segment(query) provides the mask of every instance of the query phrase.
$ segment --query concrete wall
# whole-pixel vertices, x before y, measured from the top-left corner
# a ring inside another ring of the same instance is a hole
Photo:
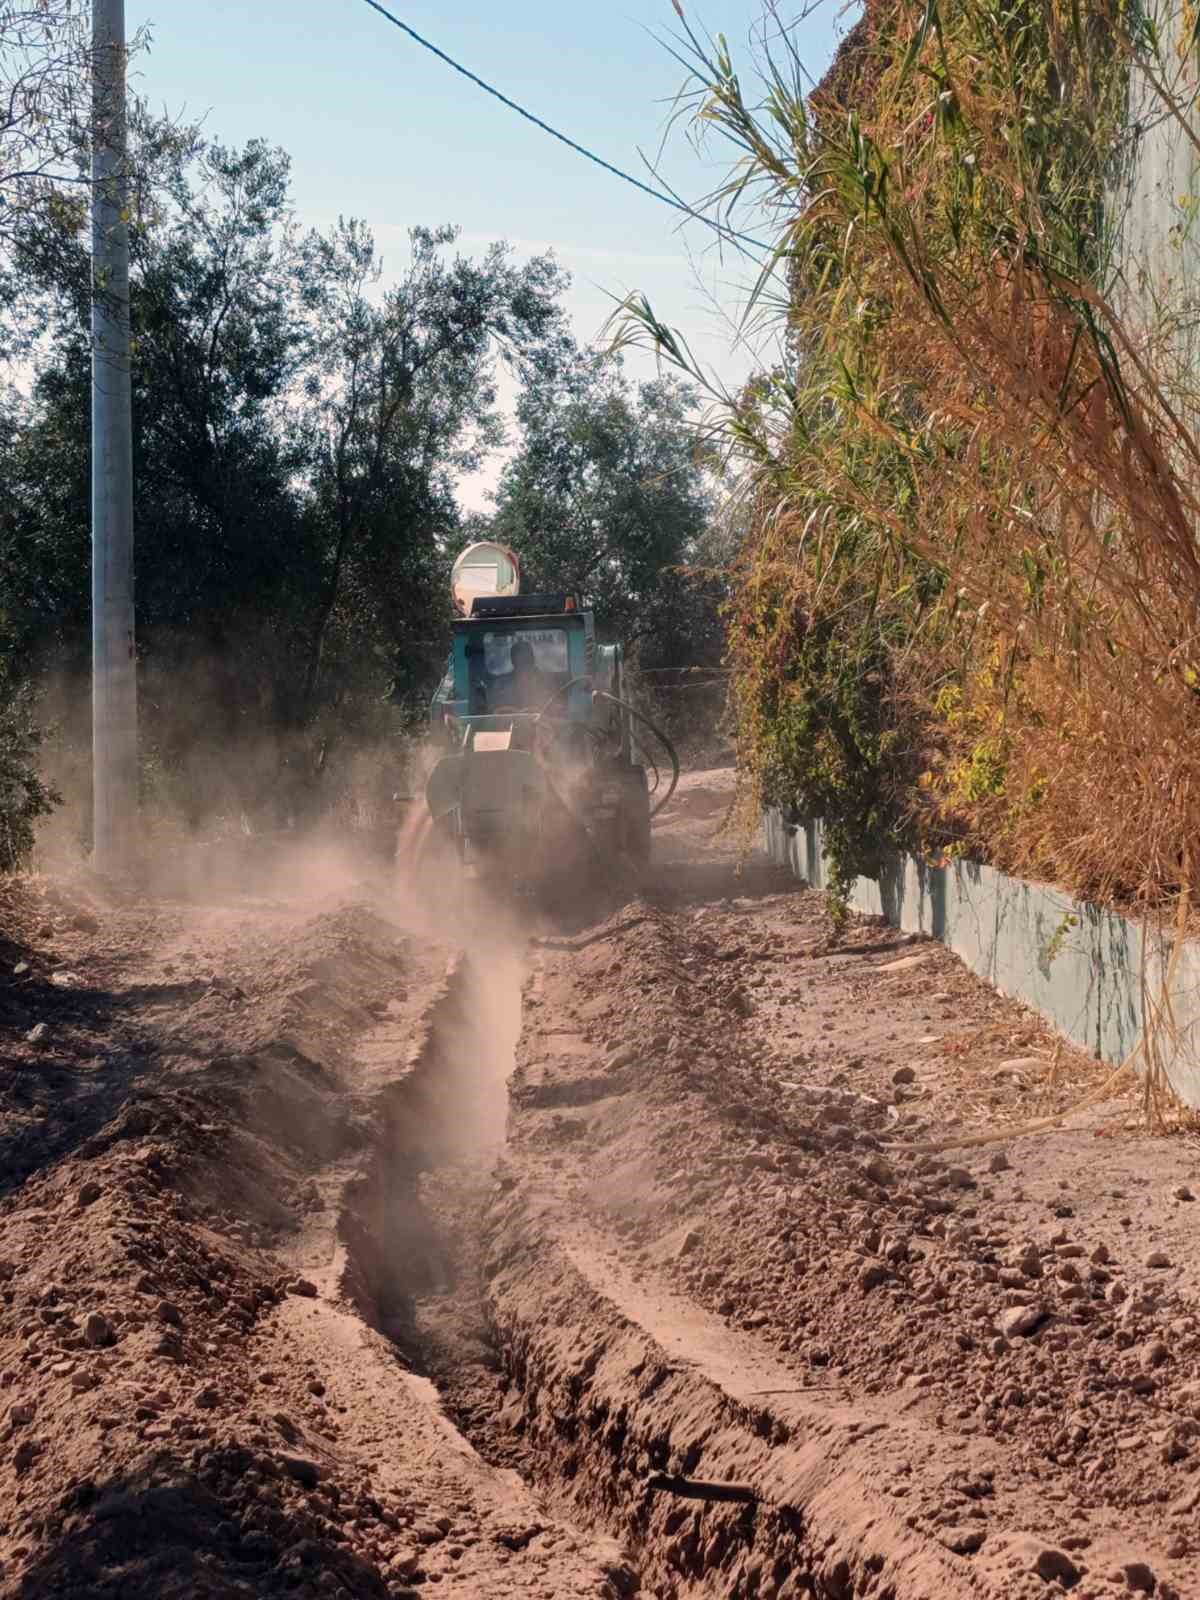
[[[985,866],[962,861],[932,868],[908,856],[896,856],[879,881],[858,878],[851,900],[857,910],[884,915],[892,925],[939,939],[998,990],[1029,1005],[1071,1039],[1114,1065],[1124,1060],[1137,1041],[1141,1025],[1144,939],[1146,987],[1153,998],[1160,994],[1172,943],[1171,936],[1042,885],[1016,879]],[[1188,941],[1181,954],[1171,999],[1177,1036],[1167,1064],[1173,1088],[1188,1105],[1200,1107],[1200,945]],[[826,886],[827,876],[819,822],[789,826],[776,811],[766,816],[766,841],[770,857],[819,889]]]
[[[1157,342],[1159,371],[1169,370],[1171,350],[1182,372],[1195,371],[1200,341],[1200,151],[1143,73],[1134,67],[1130,79],[1127,116],[1129,138],[1110,183],[1106,209],[1115,275],[1111,295],[1132,325],[1170,336]],[[1179,105],[1189,106],[1197,92],[1198,56],[1195,46],[1187,48],[1195,20],[1195,12],[1179,0],[1148,0],[1146,11],[1159,38],[1158,75]],[[1193,129],[1200,129],[1200,121],[1193,110],[1189,115]]]

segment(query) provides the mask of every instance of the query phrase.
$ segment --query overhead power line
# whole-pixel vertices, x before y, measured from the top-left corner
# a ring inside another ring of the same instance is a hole
[[[770,253],[771,246],[728,227],[693,209],[672,195],[647,184],[573,140],[515,102],[450,56],[398,17],[377,0],[364,0],[368,6],[444,63],[505,106],[576,153],[650,197],[711,228],[726,239],[748,245],[761,252]]]

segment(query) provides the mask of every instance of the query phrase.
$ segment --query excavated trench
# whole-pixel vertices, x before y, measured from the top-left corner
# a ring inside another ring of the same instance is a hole
[[[501,1359],[485,1309],[483,1223],[496,1191],[496,1169],[504,1149],[508,1089],[520,1028],[524,958],[516,941],[507,949],[463,955],[452,968],[443,997],[406,1079],[394,1086],[380,1112],[376,1140],[365,1168],[347,1190],[340,1231],[345,1254],[344,1285],[365,1319],[394,1343],[413,1370],[435,1383],[449,1418],[489,1463],[531,1475],[527,1454],[505,1417]]]
[[[933,1595],[991,1596],[997,1593],[885,1514],[862,1470],[839,1464],[863,1436],[862,1422],[753,1396],[797,1391],[772,1388],[772,1374],[745,1369],[720,1328],[695,1307],[639,1298],[641,1281],[604,1268],[605,1242],[582,1249],[586,1223],[572,1243],[544,1183],[505,1142],[510,1086],[521,1035],[525,964],[515,941],[503,952],[475,952],[459,961],[411,1071],[388,1095],[365,1167],[347,1191],[341,1226],[345,1286],[365,1318],[392,1341],[415,1372],[434,1382],[447,1415],[486,1462],[518,1472],[551,1517],[618,1541],[623,1560],[609,1575],[611,1593],[777,1600],[808,1594],[826,1600],[920,1600]],[[537,1103],[520,1067],[513,1085],[515,1129],[523,1106]],[[547,1103],[571,1108],[571,1093]],[[551,1141],[545,1164],[558,1167]]]
[[[619,1538],[624,1530],[573,1502],[559,1473],[546,1471],[523,1437],[522,1400],[488,1310],[486,1286],[486,1218],[508,1181],[497,1176],[504,1152],[509,1087],[521,1026],[522,986],[527,971],[522,941],[512,940],[504,948],[463,954],[451,969],[444,992],[405,1076],[390,1086],[377,1110],[375,1135],[361,1170],[345,1189],[339,1227],[343,1289],[366,1321],[391,1341],[413,1372],[433,1384],[448,1420],[489,1465],[518,1474],[554,1523]],[[633,1561],[621,1558],[609,1570],[606,1592],[614,1596],[646,1592]]]
[[[1200,1591],[1166,1541],[1192,1532],[1191,1463],[1148,1430],[1193,1408],[1190,1277],[1155,1304],[1134,1249],[1095,1282],[1125,1288],[1136,1320],[1107,1328],[1111,1296],[1082,1300],[1074,1258],[1117,1235],[1115,1189],[1060,1238],[1065,1180],[1019,1162],[993,1202],[986,1151],[951,1169],[888,1138],[878,1094],[896,1058],[855,1062],[855,1092],[789,1080],[831,1075],[822,1019],[853,997],[885,1027],[924,1033],[923,997],[945,964],[906,980],[868,937],[823,965],[812,958],[816,928],[766,889],[759,904],[701,862],[666,893],[578,907],[572,932],[537,941],[489,916],[492,941],[447,967],[436,893],[425,923],[343,907],[310,920],[218,907],[198,932],[160,916],[171,966],[147,967],[141,918],[127,927],[122,987],[162,1049],[162,1067],[110,1127],[12,1197],[5,1214],[6,1404],[37,1419],[10,1427],[5,1537],[39,1565],[32,1578],[1,1548],[5,1594],[132,1593],[122,1550],[136,1531],[156,1595],[159,1572],[199,1559],[260,1593],[313,1593],[340,1584],[361,1597],[429,1593],[698,1597],[1040,1600],[1049,1593],[1109,1594],[1115,1570],[1156,1568],[1162,1599]],[[1016,1183],[1056,1218],[1036,1296],[1048,1309],[1043,1337],[1000,1339],[1001,1315],[1030,1296],[997,1280],[1016,1226]],[[119,1519],[64,1520],[66,1474],[112,1486],[190,1487],[196,1513],[177,1541],[123,1495]],[[1093,1448],[1113,1449],[1114,1497],[1055,1441],[1059,1418],[1086,1402]],[[45,1275],[80,1319],[98,1302],[115,1338],[94,1350],[44,1293]],[[31,1054],[21,1074],[66,1081],[66,1066]],[[1077,1174],[1088,1161],[1075,1132],[1055,1148]],[[209,984],[174,981],[181,948],[191,969],[218,971]],[[1152,1406],[1137,1339],[1156,1352]],[[1124,1450],[1137,1418],[1154,1453]],[[1194,1176],[1181,1149],[1168,1183]],[[98,1063],[81,1057],[77,1077],[90,1086]]]

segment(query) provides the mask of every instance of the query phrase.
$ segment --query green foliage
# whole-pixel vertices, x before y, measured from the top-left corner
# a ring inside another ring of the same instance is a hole
[[[729,607],[730,654],[736,670],[735,690],[742,761],[756,800],[790,814],[823,819],[834,900],[844,900],[857,876],[878,877],[886,851],[908,842],[903,806],[909,774],[893,696],[893,647],[910,623],[903,610],[888,611],[875,592],[845,574],[857,572],[850,551],[840,548],[836,558],[841,567],[823,605],[820,583],[798,586],[796,569],[759,559],[753,577],[745,577]]]
[[[1070,913],[1064,913],[1040,954],[1040,965],[1047,972],[1057,958],[1067,946],[1072,933],[1079,925],[1078,917]]]
[[[89,45],[87,0],[4,0],[0,5],[0,104],[5,108],[0,124],[0,239],[8,239],[32,218],[56,204],[62,197],[64,182],[76,176],[86,150]]]
[[[304,419],[311,472],[307,519],[326,553],[327,581],[316,610],[306,663],[305,692],[310,709],[330,703],[325,684],[342,697],[378,640],[389,640],[390,697],[403,701],[423,688],[442,641],[448,601],[447,554],[460,529],[454,486],[456,475],[474,470],[504,438],[496,408],[495,357],[508,364],[520,380],[537,378],[564,340],[559,298],[566,279],[546,256],[517,266],[504,245],[493,245],[480,262],[444,258],[458,234],[454,228],[412,230],[412,266],[397,286],[375,299],[379,268],[370,236],[360,224],[342,224],[327,237],[308,242],[316,309],[312,364],[304,375],[313,397]]]
[[[456,251],[456,228],[413,228],[407,258],[386,274],[369,228],[349,219],[322,233],[301,231],[292,214],[288,157],[259,140],[234,150],[136,114],[132,126],[138,197],[131,222],[136,591],[143,790],[145,805],[195,828],[225,819],[277,826],[344,806],[338,789],[381,769],[423,722],[448,641],[448,564],[481,521],[463,522],[456,483],[505,442],[497,386],[504,366],[518,385],[520,444],[500,491],[494,530],[519,546],[528,578],[583,589],[608,633],[628,639],[648,664],[714,662],[721,658],[720,578],[685,581],[679,567],[720,564],[711,526],[711,480],[689,429],[690,392],[672,379],[635,388],[579,351],[567,333],[561,299],[568,280],[550,256],[519,261],[500,243],[471,259]],[[81,210],[66,203],[29,213],[0,261],[0,352],[22,383],[0,391],[0,655],[23,686],[5,721],[11,814],[20,853],[50,793],[36,783],[31,694],[47,688],[62,716],[57,748],[76,785],[90,742],[90,261]]]
[[[411,725],[446,642],[448,564],[460,535],[454,481],[501,441],[495,366],[502,360],[526,378],[561,344],[563,274],[548,257],[519,263],[499,244],[474,261],[455,253],[455,229],[413,230],[410,257],[382,292],[375,244],[363,224],[344,221],[324,235],[300,233],[291,216],[288,157],[256,140],[241,150],[172,138],[143,121],[134,162],[156,175],[131,229],[137,605],[143,752],[159,795],[191,822],[242,811],[279,824],[319,806],[341,751],[349,765],[356,745],[389,740]],[[90,313],[86,240],[68,214],[59,229],[28,227],[12,256],[5,333],[10,354],[34,357],[36,377],[31,395],[9,394],[0,419],[0,619],[13,658],[34,678],[50,671],[70,684],[63,736],[75,748],[88,743]]]
[[[25,864],[33,847],[37,819],[49,814],[61,797],[41,778],[38,769],[39,732],[33,717],[32,694],[28,685],[14,685],[4,658],[0,656],[0,871],[12,871]]]
[[[501,478],[491,532],[518,550],[529,587],[573,588],[595,609],[600,632],[637,650],[644,667],[705,664],[720,660],[723,643],[718,611],[720,580],[713,576],[713,484],[692,423],[697,397],[688,386],[670,377],[634,386],[623,377],[617,360],[600,361],[568,343],[523,393],[518,406],[519,446]]]

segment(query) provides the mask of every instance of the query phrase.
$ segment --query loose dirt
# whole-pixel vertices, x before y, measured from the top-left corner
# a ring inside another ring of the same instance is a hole
[[[1197,1140],[1146,1136],[1133,1097],[1077,1112],[1107,1075],[932,944],[860,921],[835,935],[816,896],[714,834],[731,805],[730,773],[689,776],[656,832],[657,868],[632,898],[625,882],[553,921],[483,911],[464,946],[436,937],[444,886],[414,907],[387,874],[326,873],[322,895],[289,893],[286,870],[267,893],[115,902],[32,879],[0,889],[0,1420],[0,1595],[412,1595],[445,1585],[467,1595],[1006,1597],[1200,1596],[1200,1337],[1194,1233],[1200,1178]],[[1022,1138],[1016,1129],[1050,1115],[1056,1131]]]
[[[5,887],[5,985],[0,991],[0,1136],[6,1156],[0,1226],[0,1596],[408,1595],[440,1583],[468,1594],[616,1594],[610,1574],[624,1572],[616,1545],[556,1521],[515,1475],[490,1469],[446,1419],[433,1389],[380,1329],[378,1295],[424,1279],[431,1254],[414,1194],[419,1169],[456,1149],[439,1099],[450,1074],[443,1049],[461,1037],[466,977],[461,960],[356,902],[319,909],[290,902],[107,904],[35,882]]]

